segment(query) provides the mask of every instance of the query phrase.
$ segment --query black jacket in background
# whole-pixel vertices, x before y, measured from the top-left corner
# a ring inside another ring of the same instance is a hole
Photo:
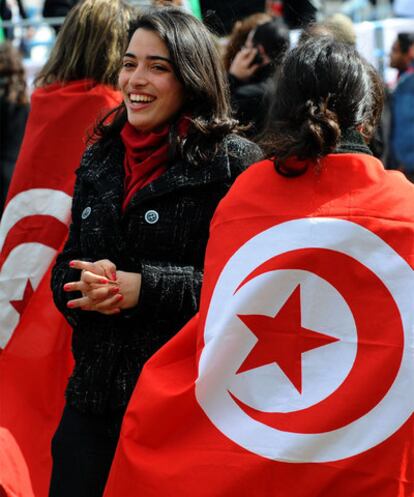
[[[268,65],[259,69],[253,77],[247,82],[242,82],[235,77],[229,74],[229,78],[231,101],[234,117],[243,125],[251,125],[244,133],[249,139],[259,138],[263,134],[266,129],[269,119],[273,101],[275,95],[274,66]]]
[[[283,17],[286,23],[290,29],[297,29],[302,28],[311,22],[316,21],[317,8],[316,7],[317,2],[314,0],[283,0]]]
[[[173,162],[164,174],[137,192],[122,215],[121,211],[124,177],[124,148],[120,139],[115,143],[109,154],[103,161],[97,158],[99,143],[86,150],[77,174],[72,211],[72,221],[67,242],[62,253],[58,256],[52,275],[52,289],[56,305],[73,328],[73,351],[75,367],[66,392],[67,404],[80,411],[98,414],[126,408],[139,373],[145,361],[183,326],[198,310],[205,250],[208,237],[210,220],[220,199],[224,196],[238,174],[250,164],[261,159],[261,151],[257,146],[235,135],[225,139],[216,158],[203,167],[196,167],[184,161]],[[110,260],[121,270],[142,273],[142,286],[138,304],[135,308],[113,316],[67,308],[66,301],[81,295],[62,291],[66,282],[79,280],[79,271],[69,268],[69,262],[73,259],[95,261],[106,258]]]

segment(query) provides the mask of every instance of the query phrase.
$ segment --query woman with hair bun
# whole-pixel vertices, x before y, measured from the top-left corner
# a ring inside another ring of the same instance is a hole
[[[264,145],[269,157],[274,157],[275,167],[279,174],[287,176],[303,174],[308,168],[322,168],[322,158],[328,159],[330,153],[347,152],[359,152],[370,155],[367,145],[371,138],[380,117],[383,101],[383,90],[379,77],[371,66],[359,56],[355,48],[345,43],[337,42],[330,37],[321,37],[309,40],[291,52],[278,77],[278,96],[275,101],[267,139]]]
[[[108,484],[107,497],[193,496],[286,496],[293,497],[377,495],[384,497],[412,495],[413,475],[407,475],[407,467],[413,467],[413,414],[411,401],[414,384],[412,353],[414,313],[412,299],[414,292],[414,186],[399,172],[387,171],[366,147],[380,115],[382,95],[378,76],[351,45],[317,37],[302,44],[288,54],[277,81],[278,95],[273,112],[272,136],[267,144],[269,159],[253,165],[240,175],[213,215],[206,254],[200,312],[177,336],[147,362],[129,405]]]

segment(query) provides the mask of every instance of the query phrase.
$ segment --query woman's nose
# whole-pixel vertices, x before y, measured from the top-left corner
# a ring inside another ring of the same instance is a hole
[[[139,66],[138,67],[137,66],[132,74],[131,74],[129,82],[131,86],[142,86],[146,84],[147,82],[147,78],[145,69]]]

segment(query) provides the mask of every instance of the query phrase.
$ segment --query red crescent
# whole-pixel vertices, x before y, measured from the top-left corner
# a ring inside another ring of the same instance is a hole
[[[303,433],[318,433],[337,429],[348,424],[364,415],[383,398],[391,386],[398,372],[402,357],[404,338],[402,323],[399,310],[392,296],[381,280],[368,268],[352,257],[329,249],[310,248],[292,251],[276,256],[262,264],[246,277],[237,289],[235,293],[250,280],[266,272],[284,269],[310,271],[330,283],[342,296],[350,307],[355,320],[358,337],[358,352],[353,366],[347,377],[338,389],[325,399],[313,406],[293,412],[285,413],[265,413],[246,405],[229,392],[236,403],[252,418],[271,427],[288,432]],[[320,312],[324,312],[323,305]]]
[[[0,270],[13,249],[18,246],[25,243],[40,243],[58,250],[67,234],[67,226],[53,216],[45,215],[34,215],[25,217],[13,225],[7,234],[0,256]]]

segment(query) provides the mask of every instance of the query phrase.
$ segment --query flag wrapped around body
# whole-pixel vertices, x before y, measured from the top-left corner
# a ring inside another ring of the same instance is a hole
[[[255,164],[242,174],[217,209],[211,225],[199,315],[146,363],[125,416],[117,450],[104,497],[287,497],[414,497],[414,314],[412,302],[414,293],[414,187],[399,172],[386,172],[380,162],[365,154],[336,154],[322,158],[319,170],[310,169],[299,178],[286,178],[276,173],[272,161]]]
[[[101,113],[117,105],[120,101],[119,93],[108,87],[85,80],[62,85],[54,84],[36,90],[32,96],[30,115],[0,226],[0,427],[6,428],[15,439],[27,464],[36,497],[43,497],[47,495],[51,464],[50,449],[51,438],[59,420],[64,401],[64,389],[72,367],[70,348],[70,328],[54,306],[50,288],[50,268],[56,253],[64,243],[70,218],[71,197],[77,168],[86,145],[86,135]]]

